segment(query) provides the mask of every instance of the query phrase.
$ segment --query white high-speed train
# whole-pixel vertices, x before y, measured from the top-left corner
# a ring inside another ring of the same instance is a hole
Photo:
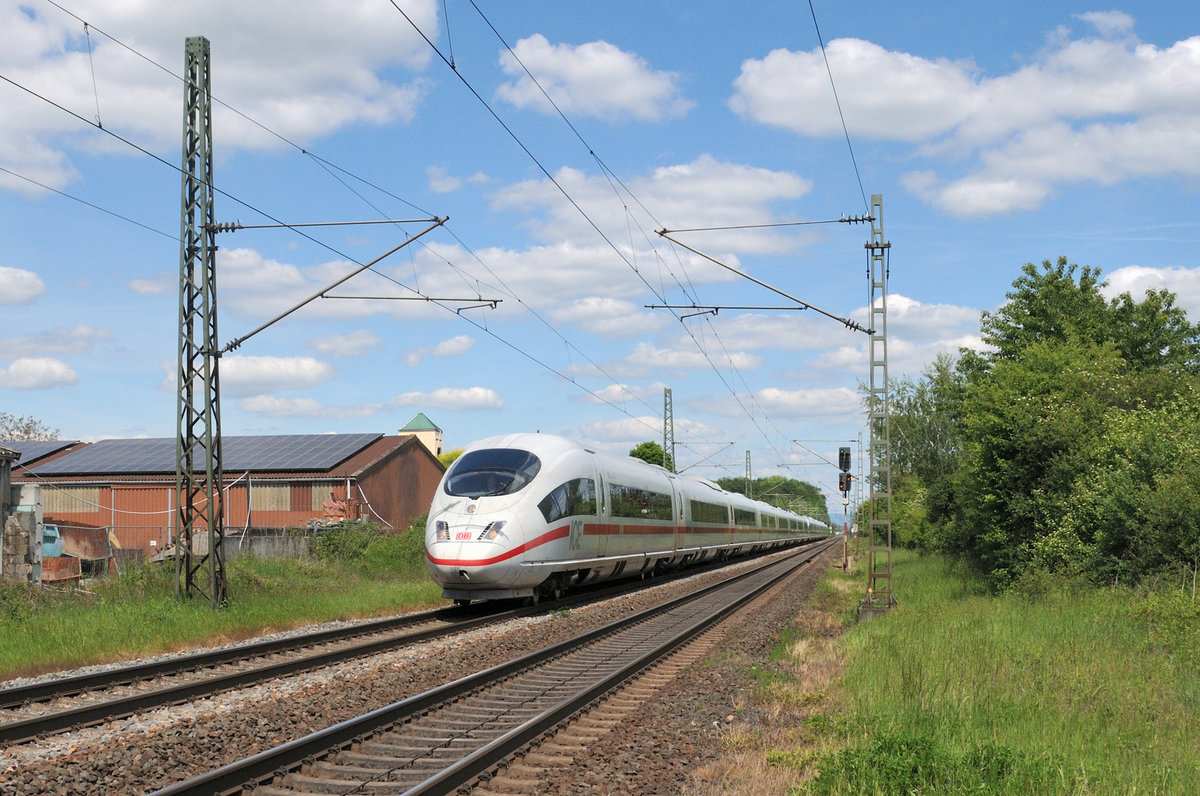
[[[534,432],[492,437],[470,445],[446,472],[431,503],[426,530],[426,556],[429,570],[447,598],[464,605],[473,600],[516,598],[550,599],[581,583],[635,575],[752,551],[764,551],[828,536],[831,530],[822,523],[722,489],[710,481],[676,474],[634,458],[608,455],[561,437]]]

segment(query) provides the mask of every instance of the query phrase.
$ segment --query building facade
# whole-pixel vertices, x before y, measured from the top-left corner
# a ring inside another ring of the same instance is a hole
[[[372,520],[398,533],[427,510],[445,468],[415,435],[358,434],[354,435],[301,435],[224,438],[222,452],[225,533],[227,541],[267,529],[308,529],[348,519]],[[57,524],[71,544],[72,537],[94,537],[122,550],[139,550],[150,557],[174,543],[177,518],[174,439],[102,440],[13,469],[13,484],[35,483],[41,486],[44,522]],[[104,534],[87,533],[103,528]]]

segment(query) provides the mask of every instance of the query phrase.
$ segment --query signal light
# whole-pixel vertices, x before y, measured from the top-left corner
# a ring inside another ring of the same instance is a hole
[[[839,490],[844,493],[848,493],[850,491],[853,478],[848,472],[841,472],[839,475]]]
[[[851,469],[850,448],[848,447],[839,447],[839,469],[843,472],[847,472]]]

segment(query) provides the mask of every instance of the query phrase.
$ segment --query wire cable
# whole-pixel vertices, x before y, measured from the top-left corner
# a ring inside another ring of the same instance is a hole
[[[860,192],[864,206],[867,210],[869,215],[870,205],[867,199],[861,176],[851,141],[833,76],[825,46],[820,30],[812,0],[808,0],[814,26],[829,78],[839,116]]]

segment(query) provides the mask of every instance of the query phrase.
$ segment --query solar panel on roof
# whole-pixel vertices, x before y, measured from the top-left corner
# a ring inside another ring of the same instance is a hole
[[[321,471],[330,469],[382,437],[379,433],[359,434],[252,436],[223,437],[222,442],[222,467],[227,472],[250,471]],[[121,439],[101,441],[34,469],[38,475],[63,475],[117,473],[174,473],[176,468],[176,440],[164,438],[152,439]],[[194,467],[203,467],[203,449],[196,449]]]
[[[328,470],[384,436],[378,433],[359,434],[311,435],[285,435],[265,437],[226,437],[223,441],[222,459],[224,468],[229,471],[244,470],[256,471],[283,470]]]
[[[24,465],[78,443],[78,440],[16,440],[14,441],[0,441],[0,445],[20,453],[19,463]]]

